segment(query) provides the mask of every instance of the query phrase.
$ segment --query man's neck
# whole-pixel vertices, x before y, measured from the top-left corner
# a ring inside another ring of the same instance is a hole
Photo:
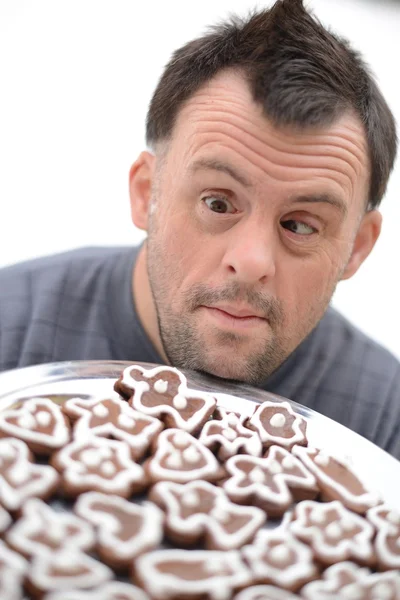
[[[132,290],[134,302],[139,319],[145,331],[153,345],[163,360],[168,363],[163,347],[159,331],[156,311],[147,271],[147,249],[146,242],[144,242],[139,252],[132,274]]]

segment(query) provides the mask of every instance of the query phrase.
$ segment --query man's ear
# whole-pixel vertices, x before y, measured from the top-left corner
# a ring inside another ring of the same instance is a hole
[[[132,166],[129,175],[129,188],[131,212],[132,221],[136,227],[143,230],[147,230],[148,222],[148,215],[150,207],[155,166],[155,156],[147,151],[143,151],[139,156]]]
[[[343,280],[348,279],[353,276],[370,253],[374,246],[381,232],[382,216],[378,210],[371,210],[364,215],[361,222],[353,244],[352,252],[341,278]]]

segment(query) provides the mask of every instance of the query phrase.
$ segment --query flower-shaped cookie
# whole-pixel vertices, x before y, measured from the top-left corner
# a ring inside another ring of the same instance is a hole
[[[367,513],[367,519],[375,526],[377,533],[374,541],[374,545],[379,570],[396,569],[400,569],[400,513],[385,505],[381,505],[370,509]]]
[[[307,439],[306,434],[307,422],[302,416],[294,412],[289,402],[285,401],[279,402],[266,401],[257,407],[254,413],[247,422],[248,427],[257,431],[265,448],[276,444],[290,450],[295,444],[302,445],[307,445]]]
[[[160,420],[140,413],[131,408],[128,403],[116,395],[115,397],[84,400],[77,398],[70,399],[63,406],[63,412],[71,418],[76,420],[73,430],[74,439],[82,439],[92,435],[125,441],[129,446],[133,457],[136,461],[143,457],[155,436],[164,428]]]
[[[374,555],[372,541],[374,534],[374,528],[366,519],[350,511],[338,501],[334,501],[327,503],[320,503],[312,501],[303,501],[295,506],[293,513],[293,519],[289,526],[290,531],[300,539],[311,546],[318,560],[327,565],[333,564],[342,561],[352,560],[360,564],[371,565],[374,561]]]

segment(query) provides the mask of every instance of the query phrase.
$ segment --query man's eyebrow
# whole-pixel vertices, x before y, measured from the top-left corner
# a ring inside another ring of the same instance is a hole
[[[252,183],[244,176],[240,173],[233,167],[225,162],[214,159],[206,159],[205,158],[194,161],[190,167],[190,171],[194,173],[200,170],[213,170],[225,173],[230,176],[242,185],[247,188],[253,187]]]
[[[342,214],[345,218],[348,212],[348,208],[345,202],[339,197],[329,194],[312,194],[310,195],[306,195],[296,196],[293,200],[294,203],[323,203],[331,205],[338,209]]]

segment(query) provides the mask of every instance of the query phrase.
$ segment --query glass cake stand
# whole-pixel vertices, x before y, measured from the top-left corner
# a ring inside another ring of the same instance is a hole
[[[113,391],[113,386],[123,369],[133,364],[132,362],[116,361],[74,361],[47,364],[8,371],[0,374],[0,411],[19,405],[21,401],[34,395],[49,396],[57,403],[61,403],[71,396],[79,396],[106,395]],[[298,403],[288,400],[294,410],[307,420],[307,435],[310,446],[320,448],[338,458],[344,459],[350,464],[369,490],[378,492],[385,501],[393,508],[400,509],[400,462],[365,438],[336,422]],[[247,385],[227,382],[194,372],[183,371],[187,378],[189,387],[205,390],[213,393],[219,406],[248,416],[253,412],[255,403],[260,403],[267,400],[280,401],[287,399]],[[150,363],[134,362],[145,368],[152,368],[160,365]]]

